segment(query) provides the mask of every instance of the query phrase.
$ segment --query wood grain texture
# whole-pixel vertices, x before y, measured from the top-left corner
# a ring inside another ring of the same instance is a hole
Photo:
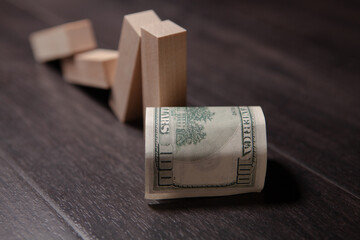
[[[360,71],[358,67],[359,47],[359,8],[356,4],[330,0],[320,4],[309,1],[277,4],[230,1],[226,4],[211,1],[195,4],[190,0],[177,4],[167,1],[141,2],[107,2],[101,5],[99,0],[54,2],[39,0],[36,5],[24,1],[2,2],[0,18],[0,146],[1,176],[1,198],[6,210],[1,210],[1,222],[13,215],[11,225],[16,233],[7,231],[4,224],[0,225],[2,239],[31,238],[35,236],[49,236],[49,228],[65,239],[78,236],[85,239],[172,238],[187,238],[207,239],[216,238],[287,239],[332,238],[355,239],[360,235],[359,164],[359,111],[360,101],[358,96]],[[121,22],[117,16],[152,8],[164,19],[170,19],[188,29],[188,105],[262,105],[267,122],[269,149],[268,168],[264,191],[259,194],[249,194],[230,197],[151,202],[144,200],[144,146],[141,125],[127,125],[119,123],[107,106],[108,92],[72,86],[64,82],[56,64],[41,65],[34,63],[27,36],[31,31],[89,16],[92,21],[101,47],[116,49]],[[47,206],[28,211],[23,210],[22,205],[11,204],[2,199],[42,202]],[[17,215],[20,211],[33,220],[34,228],[27,228]],[[24,199],[7,191],[10,182],[29,197]],[[46,215],[48,225],[36,220]],[[31,189],[31,185],[41,190],[41,196]],[[54,225],[65,226],[61,230]]]
[[[64,79],[70,83],[91,87],[99,88],[104,89],[109,89],[112,85],[117,64],[118,54],[117,50],[101,49],[94,49],[83,53],[77,54],[70,58],[66,58],[61,60],[61,68]]]
[[[84,19],[86,20],[82,20],[64,24],[41,30],[31,33],[29,38],[32,48],[35,59],[39,62],[46,62],[60,59],[71,56],[77,53],[92,49],[96,47],[96,42],[91,23],[88,19]]]
[[[153,10],[148,10],[141,12],[125,15],[123,21],[120,38],[118,51],[119,53],[119,57],[114,84],[112,88],[111,97],[109,103],[116,116],[123,122],[127,122],[142,119],[142,110],[143,106],[142,101],[142,87],[141,54],[141,27],[144,25],[160,22],[160,19]]]
[[[146,107],[177,106],[186,106],[186,94],[187,72],[186,68],[187,62],[187,53],[186,30],[168,19],[159,23],[151,24],[142,27],[141,30],[142,37],[141,44],[142,89],[143,97],[143,112],[145,117]]]
[[[1,225],[0,232],[0,237],[4,239],[79,239],[80,237],[59,213],[54,209],[50,205],[47,199],[31,180],[27,179],[23,172],[19,169],[14,169],[15,165],[11,166],[5,159],[1,158],[0,161],[0,221]]]

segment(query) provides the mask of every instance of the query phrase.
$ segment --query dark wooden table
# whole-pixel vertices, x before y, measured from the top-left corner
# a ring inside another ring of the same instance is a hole
[[[36,1],[4,0],[0,5],[0,239],[127,239],[131,238],[170,239],[207,239],[211,238],[250,239],[326,239],[331,238],[360,239],[360,8],[358,3],[337,0],[280,2],[258,1],[132,1],[68,0],[56,1],[40,0]],[[123,15],[153,8],[162,19],[171,19],[188,30],[188,104],[197,106],[208,105],[259,105],[263,107],[267,122],[269,156],[266,183],[263,192],[227,197],[170,200],[158,202],[144,200],[144,145],[142,123],[124,125],[117,120],[106,104],[110,92],[70,85],[63,81],[58,63],[40,65],[33,60],[28,40],[29,33],[50,26],[84,18],[92,19],[100,47],[117,49]]]

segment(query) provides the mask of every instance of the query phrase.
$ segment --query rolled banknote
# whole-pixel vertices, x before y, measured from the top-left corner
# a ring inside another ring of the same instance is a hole
[[[172,107],[146,108],[145,157],[145,199],[162,199],[230,195],[251,192],[260,192],[264,185],[267,161],[267,148],[265,119],[261,107]]]

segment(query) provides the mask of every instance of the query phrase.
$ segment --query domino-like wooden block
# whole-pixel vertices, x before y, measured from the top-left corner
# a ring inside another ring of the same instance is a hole
[[[142,61],[142,74],[143,100],[144,112],[146,107],[177,106],[186,106],[186,85],[187,75],[186,71],[187,67],[187,55],[186,30],[171,21],[167,20],[160,23],[144,26],[142,29],[141,53]]]
[[[62,69],[65,80],[71,83],[81,85],[98,88],[109,89],[112,84],[115,72],[118,57],[118,53],[116,50],[100,49],[97,49],[89,51],[83,53],[77,54],[73,57],[62,60]]]
[[[77,53],[89,50],[96,48],[96,43],[91,22],[87,19],[78,21],[64,24],[46,29],[35,32],[30,35],[30,41],[33,52],[35,59],[39,62],[45,62],[65,58],[73,55]]]
[[[135,120],[142,117],[142,98],[141,75],[141,56],[140,52],[141,32],[141,27],[148,24],[162,22],[153,10],[149,10],[147,11],[131,14],[124,16],[118,50],[119,52],[119,57],[113,86],[112,87],[112,92],[109,103],[116,116],[123,122]]]

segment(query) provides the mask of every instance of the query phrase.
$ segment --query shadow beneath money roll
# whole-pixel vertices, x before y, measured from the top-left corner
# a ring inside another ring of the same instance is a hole
[[[215,208],[239,206],[259,205],[286,204],[292,203],[298,201],[301,197],[297,182],[292,172],[278,162],[274,160],[268,160],[266,180],[263,191],[259,193],[251,193],[228,196],[220,197],[192,198],[165,200],[153,201],[148,205],[155,210],[166,210],[186,208]]]
[[[298,181],[296,179],[294,174],[292,174],[291,170],[287,168],[275,160],[269,159],[268,162],[266,179],[264,188],[261,194],[263,194],[265,198],[265,203],[274,204],[289,203],[298,201],[301,197]]]

